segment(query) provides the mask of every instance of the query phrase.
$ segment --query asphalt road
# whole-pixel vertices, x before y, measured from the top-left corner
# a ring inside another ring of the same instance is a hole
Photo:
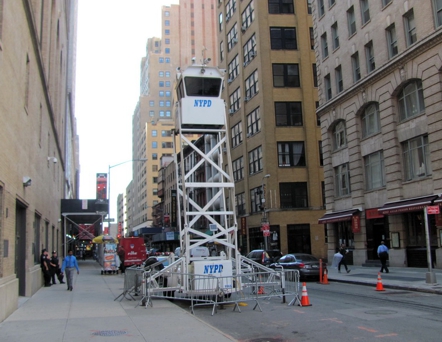
[[[325,285],[309,282],[307,288],[309,300],[312,305],[308,307],[290,306],[283,304],[281,298],[275,297],[269,300],[261,300],[260,304],[263,311],[253,310],[253,302],[241,307],[241,313],[233,310],[233,306],[226,305],[211,317],[211,308],[199,307],[195,309],[195,316],[241,342],[277,342],[300,341],[399,341],[403,342],[414,341],[440,341],[442,332],[442,296],[433,294],[396,290],[381,292],[376,291],[371,287],[351,284],[335,283]],[[181,306],[188,308],[189,302],[174,301]]]

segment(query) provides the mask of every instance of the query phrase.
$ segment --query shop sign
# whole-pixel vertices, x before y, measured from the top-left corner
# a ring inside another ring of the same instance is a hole
[[[354,214],[352,217],[352,232],[355,233],[359,233],[361,232],[360,219],[360,215],[358,214]]]

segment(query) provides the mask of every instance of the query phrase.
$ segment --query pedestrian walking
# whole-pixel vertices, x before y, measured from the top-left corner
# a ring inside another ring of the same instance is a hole
[[[50,266],[50,262],[47,250],[43,248],[42,253],[40,259],[41,267],[43,274],[44,279],[45,287],[50,287],[51,285],[51,279]]]
[[[60,284],[64,284],[63,278],[64,276],[61,270],[59,262],[59,259],[56,251],[52,251],[52,256],[50,260],[51,272],[52,284],[55,285],[56,283],[56,276],[58,279]]]
[[[381,243],[378,248],[377,251],[378,256],[380,259],[381,263],[381,267],[380,272],[384,273],[383,272],[385,268],[386,273],[389,273],[389,270],[386,264],[388,257],[389,253],[388,255],[389,250],[384,241],[381,241]]]
[[[77,260],[73,253],[72,249],[68,249],[68,255],[63,261],[61,272],[65,272],[66,270],[67,290],[70,291],[74,290],[73,289],[73,278],[75,270],[76,269],[77,270],[77,274],[79,274],[79,269]]]
[[[342,256],[342,257],[338,265],[338,271],[340,274],[341,265],[344,265],[345,268],[347,273],[350,273],[351,270],[349,270],[346,261],[346,254],[348,253],[348,249],[346,248],[345,244],[341,244],[340,249],[339,247],[339,252]]]

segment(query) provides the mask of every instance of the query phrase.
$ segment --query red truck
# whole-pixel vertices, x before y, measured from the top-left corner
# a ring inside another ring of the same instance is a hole
[[[125,238],[119,238],[118,254],[122,263],[124,259],[124,267],[128,267],[134,265],[141,265],[146,259],[146,249],[144,239],[141,237],[129,237]]]

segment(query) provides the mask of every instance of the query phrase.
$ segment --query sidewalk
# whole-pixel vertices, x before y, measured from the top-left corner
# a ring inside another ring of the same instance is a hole
[[[114,341],[154,341],[159,342],[180,340],[197,342],[201,341],[222,342],[235,340],[200,320],[191,313],[166,300],[153,299],[153,307],[146,308],[141,306],[135,307],[138,302],[125,299],[113,301],[123,292],[124,280],[124,275],[100,275],[100,265],[94,260],[79,261],[80,273],[74,277],[73,291],[67,291],[66,284],[57,284],[50,287],[42,287],[33,297],[20,299],[20,307],[0,325],[0,335],[2,341],[16,342],[29,341],[61,341],[65,342],[92,341],[96,342],[113,340]]]
[[[426,278],[427,268],[389,267],[389,273],[380,273],[383,286],[386,289],[402,289],[406,290],[440,294],[442,295],[442,270],[438,269],[431,270],[435,273],[437,284],[426,284]],[[376,288],[379,269],[378,267],[366,267],[349,265],[350,273],[346,273],[344,267],[340,267],[342,273],[338,273],[338,270],[334,268],[329,268],[328,280],[331,281],[368,285]]]

